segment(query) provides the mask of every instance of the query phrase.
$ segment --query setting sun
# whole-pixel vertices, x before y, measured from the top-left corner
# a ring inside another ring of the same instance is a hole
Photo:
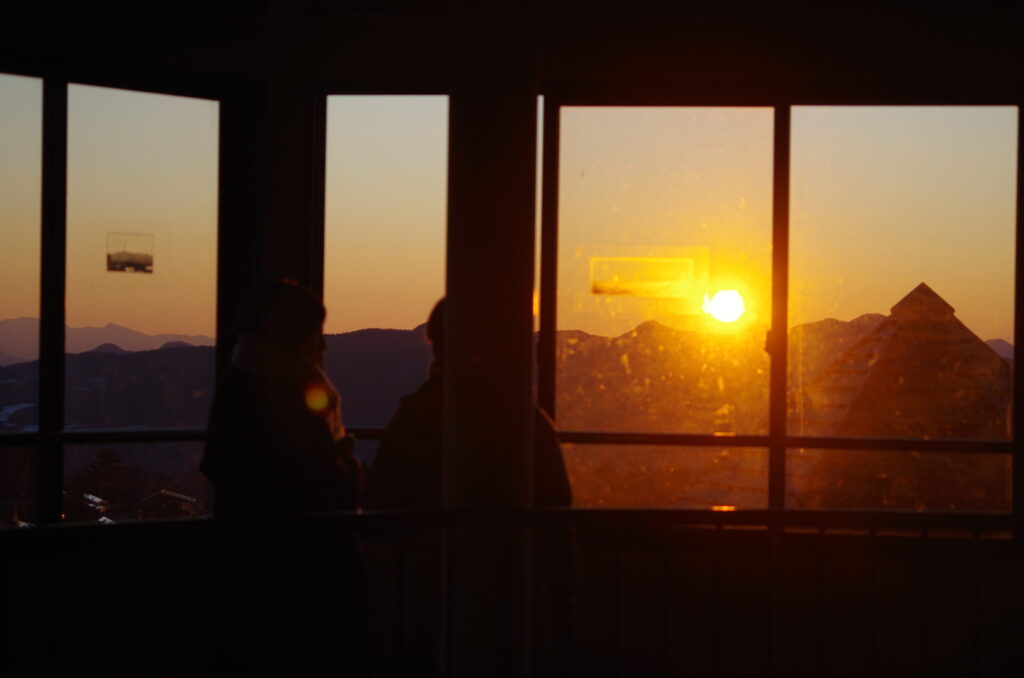
[[[702,308],[704,312],[721,322],[728,323],[734,322],[740,318],[745,311],[745,302],[737,290],[720,290],[710,298],[705,294]]]

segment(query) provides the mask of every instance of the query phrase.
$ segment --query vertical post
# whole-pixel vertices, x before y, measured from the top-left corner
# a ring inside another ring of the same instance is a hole
[[[556,415],[557,315],[558,208],[560,141],[560,103],[556,99],[546,94],[544,104],[543,183],[542,192],[540,311],[540,329],[538,345],[539,380],[538,399],[540,405],[553,419]]]
[[[786,400],[788,339],[787,335],[789,234],[790,132],[791,118],[789,105],[775,106],[773,156],[772,324],[768,346],[771,354],[770,373],[769,433],[770,437],[769,458],[769,509],[780,510],[785,507],[785,442],[787,421]]]
[[[325,254],[324,250],[325,236],[326,151],[327,97],[323,91],[310,92],[312,139],[309,149],[310,153],[310,204],[309,285],[319,296],[323,296]]]
[[[66,248],[67,142],[67,81],[47,78],[43,86],[43,114],[41,286],[39,338],[39,428],[42,433],[57,433],[64,427],[65,268]],[[54,436],[49,436],[41,451],[36,484],[37,502],[36,523],[58,522],[62,517],[63,447]]]
[[[536,106],[533,56],[528,37],[529,17],[512,14],[496,24],[483,12],[459,3],[453,27],[453,78],[450,98],[446,342],[445,349],[444,508],[462,510],[523,509],[532,505],[532,389]],[[453,676],[520,676],[529,674],[530,599],[529,572],[530,535],[526,529],[493,527],[452,529],[449,534],[446,650],[447,674]]]
[[[261,187],[258,168],[262,167],[265,155],[258,141],[263,133],[258,121],[264,118],[264,101],[254,89],[250,90],[235,89],[219,102],[219,115],[217,299],[217,372],[229,363],[235,341],[234,328],[236,311],[245,293],[256,281],[256,262],[257,244],[254,237],[264,229]]]
[[[289,277],[315,290],[322,288],[323,172],[322,163],[325,117],[325,99],[303,80],[294,78],[291,73],[304,68],[303,64],[286,64],[273,68],[267,80],[265,118],[261,120],[265,127],[256,141],[263,143],[265,166],[261,168],[264,194],[261,198],[265,211],[262,223],[266,226],[260,252],[260,272],[270,277]]]
[[[1024,370],[1015,361],[1013,369],[1012,439],[1015,443],[1012,462],[1013,485],[1012,490],[1013,524],[1013,535],[1015,540],[1024,540],[1024,456],[1020,449],[1021,436],[1024,431]],[[1017,145],[1016,211],[1014,326],[1014,347],[1024,340],[1024,136],[1021,129],[1022,114],[1021,107],[1018,108]]]

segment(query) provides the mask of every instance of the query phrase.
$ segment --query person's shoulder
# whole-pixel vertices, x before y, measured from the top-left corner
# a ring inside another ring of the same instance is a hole
[[[415,391],[402,397],[400,401],[399,412],[414,419],[439,419],[442,415],[441,409],[443,402],[443,386],[439,378],[431,378]]]
[[[431,379],[415,391],[402,397],[398,407],[388,424],[384,437],[391,443],[403,442],[399,447],[408,448],[407,453],[412,454],[412,448],[417,448],[423,445],[425,441],[440,437],[443,426],[443,390],[438,379]]]

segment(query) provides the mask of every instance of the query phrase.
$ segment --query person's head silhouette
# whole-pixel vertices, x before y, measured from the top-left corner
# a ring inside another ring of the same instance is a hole
[[[264,342],[269,342],[279,352],[316,364],[322,363],[325,346],[322,331],[326,311],[320,299],[310,290],[291,280],[284,279],[271,282],[255,289],[247,295],[240,306],[236,322],[236,331],[240,341],[247,337],[255,337]]]

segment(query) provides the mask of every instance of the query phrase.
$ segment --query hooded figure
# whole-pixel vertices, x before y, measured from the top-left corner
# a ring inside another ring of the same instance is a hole
[[[429,378],[417,391],[404,397],[385,431],[368,477],[365,498],[367,509],[435,510],[442,508],[444,336],[444,298],[437,303],[428,320],[426,332],[434,352]],[[534,534],[534,675],[547,676],[568,675],[575,562],[574,538],[570,529],[537,529]],[[439,622],[440,542],[428,535],[405,545],[407,578],[414,579],[404,592],[405,643],[406,653],[404,670],[411,675],[429,675],[436,670],[437,626]],[[572,503],[572,495],[559,441],[550,418],[537,407],[534,422],[534,504],[536,508],[569,508]]]
[[[237,319],[237,341],[230,365],[220,376],[210,415],[205,453],[200,467],[214,485],[218,528],[215,583],[219,593],[218,611],[225,616],[213,627],[226,638],[214,637],[219,673],[226,675],[336,675],[363,675],[362,658],[367,641],[365,586],[361,555],[354,534],[328,519],[289,518],[306,514],[357,509],[358,483],[351,455],[351,439],[345,436],[338,393],[321,368],[325,346],[322,334],[325,309],[314,293],[289,281],[279,281],[257,289],[244,300]]]

